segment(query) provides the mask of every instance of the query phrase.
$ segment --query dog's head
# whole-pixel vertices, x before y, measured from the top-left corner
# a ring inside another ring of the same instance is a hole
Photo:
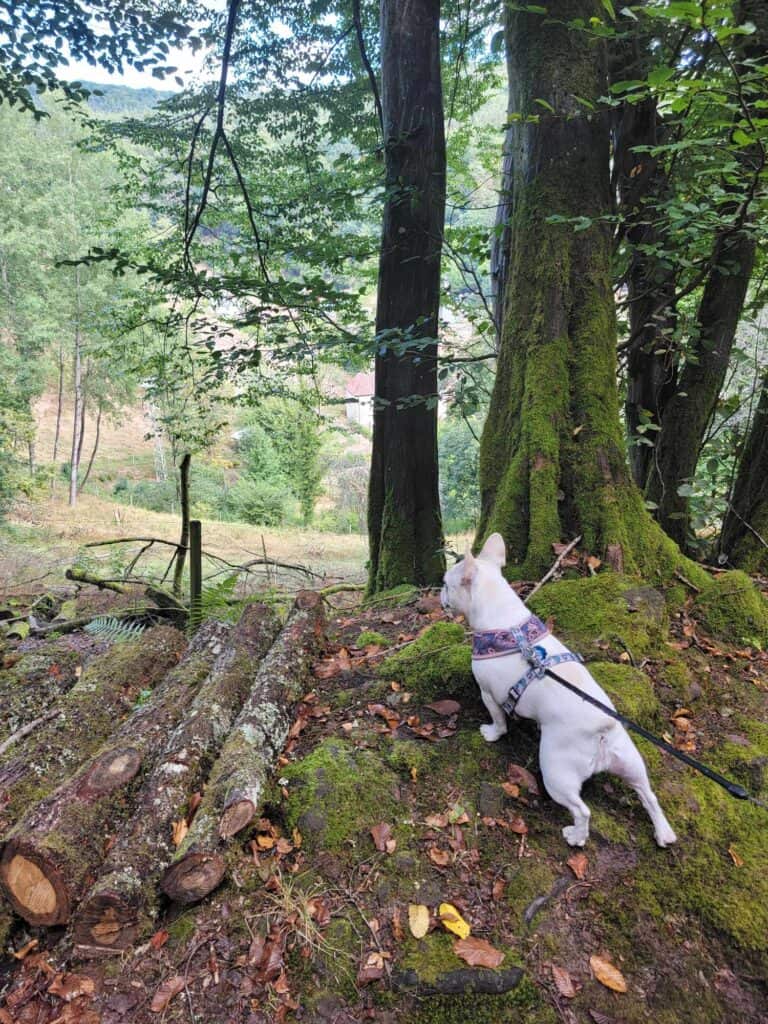
[[[447,610],[462,614],[469,620],[472,600],[482,588],[484,583],[497,582],[501,575],[501,569],[506,563],[506,554],[504,541],[499,533],[492,533],[477,556],[473,556],[469,548],[464,558],[447,571],[444,577],[444,585],[441,592],[441,604]]]

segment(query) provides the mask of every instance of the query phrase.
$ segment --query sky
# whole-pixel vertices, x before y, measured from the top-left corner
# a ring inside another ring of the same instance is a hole
[[[74,60],[58,69],[58,76],[65,81],[84,81],[105,85],[122,85],[134,88],[151,88],[168,91],[180,91],[180,87],[172,75],[162,79],[153,76],[149,70],[141,72],[129,66],[125,67],[123,74],[112,74],[102,67],[91,65],[84,61]],[[195,54],[189,49],[171,48],[167,58],[167,63],[178,68],[178,74],[187,84],[200,75],[206,55],[202,49]]]

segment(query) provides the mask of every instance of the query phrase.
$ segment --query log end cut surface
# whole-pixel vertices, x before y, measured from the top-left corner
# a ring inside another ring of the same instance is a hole
[[[0,877],[9,899],[17,913],[30,924],[49,926],[64,924],[69,919],[70,903],[66,887],[54,863],[34,850],[27,850],[22,842],[11,841],[6,848],[0,867]]]
[[[215,889],[224,877],[225,871],[224,857],[217,853],[199,853],[191,852],[170,867],[163,878],[161,885],[163,892],[174,901],[184,904],[189,904],[199,901]]]
[[[85,949],[90,953],[107,952],[126,949],[132,946],[139,934],[140,924],[136,907],[116,893],[102,892],[90,899],[80,907],[79,915],[74,927],[73,936],[76,945]]]

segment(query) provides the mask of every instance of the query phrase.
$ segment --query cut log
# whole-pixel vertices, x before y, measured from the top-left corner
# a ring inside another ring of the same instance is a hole
[[[0,739],[4,740],[28,722],[38,718],[74,685],[79,677],[84,657],[83,651],[72,648],[64,639],[46,643],[34,651],[25,652],[13,666],[0,672]]]
[[[121,831],[104,862],[98,879],[79,907],[73,921],[73,938],[81,953],[93,955],[126,949],[152,930],[157,914],[157,881],[174,856],[173,822],[184,818],[184,809],[191,797],[202,785],[252,686],[257,666],[271,645],[280,627],[274,612],[264,605],[249,605],[231,635],[225,652],[221,655],[191,704],[188,712],[174,730],[138,794],[135,814]]]
[[[259,670],[250,693],[211,773],[202,802],[190,829],[162,880],[162,889],[171,899],[188,904],[200,900],[219,884],[225,873],[224,849],[227,841],[254,819],[262,802],[265,786],[288,736],[292,707],[304,695],[312,659],[322,639],[325,622],[322,597],[310,590],[298,594],[286,625]]]
[[[104,654],[94,658],[85,668],[78,682],[59,702],[57,716],[11,746],[0,765],[0,833],[7,830],[32,804],[52,791],[94,753],[133,706],[142,691],[150,691],[178,660],[187,642],[182,633],[170,627],[160,626],[147,631],[139,639],[116,645]]]
[[[46,798],[30,807],[9,835],[0,863],[0,881],[12,906],[25,920],[34,925],[64,925],[102,860],[116,823],[130,811],[139,776],[151,764],[169,730],[173,728],[221,652],[230,627],[212,621],[203,625],[181,660],[166,675],[147,701],[136,708],[119,726],[99,752]]]

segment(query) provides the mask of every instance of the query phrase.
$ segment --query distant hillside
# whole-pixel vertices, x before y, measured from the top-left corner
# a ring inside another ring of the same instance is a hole
[[[96,96],[93,91],[87,103],[95,113],[106,115],[129,115],[134,116],[143,114],[155,107],[159,102],[172,96],[173,92],[169,90],[161,90],[148,87],[140,88],[134,88],[122,85],[107,85],[88,82],[82,82],[87,89],[102,93]]]

